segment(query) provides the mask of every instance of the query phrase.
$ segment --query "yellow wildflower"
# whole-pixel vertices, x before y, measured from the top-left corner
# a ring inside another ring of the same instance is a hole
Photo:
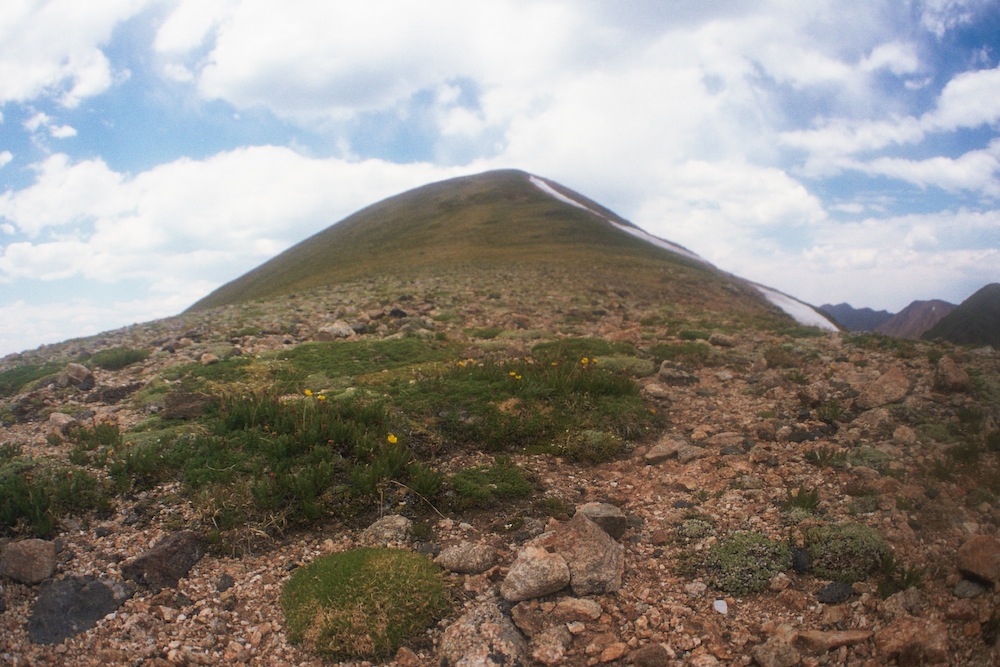
[[[303,393],[307,396],[312,396],[312,391],[309,389],[305,389]]]
[[[326,396],[324,394],[320,394],[317,396],[317,400],[321,401],[325,401],[326,400]]]
[[[399,441],[396,435],[390,433],[387,437],[387,442],[391,444],[395,444]]]

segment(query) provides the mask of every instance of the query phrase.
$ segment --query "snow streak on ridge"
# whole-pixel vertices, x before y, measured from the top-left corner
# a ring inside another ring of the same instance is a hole
[[[530,174],[530,182],[547,194],[562,202],[584,210],[604,220],[620,230],[663,249],[711,266],[709,262],[683,247],[650,234],[639,228],[620,224],[585,205],[558,191],[541,178]],[[815,327],[829,331],[838,331],[837,327],[808,304],[770,288],[751,282],[754,287],[770,302],[802,325]]]

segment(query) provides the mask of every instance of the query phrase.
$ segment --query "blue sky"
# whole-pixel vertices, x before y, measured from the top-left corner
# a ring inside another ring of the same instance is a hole
[[[961,300],[1000,276],[1000,7],[995,0],[762,1],[758,3],[642,0],[450,0],[345,2],[238,0],[12,0],[0,18],[0,355],[178,313],[216,287],[365,205],[426,182],[503,167],[521,168],[571,187],[661,237],[686,246],[722,268],[816,304],[842,302],[898,311],[915,299]]]

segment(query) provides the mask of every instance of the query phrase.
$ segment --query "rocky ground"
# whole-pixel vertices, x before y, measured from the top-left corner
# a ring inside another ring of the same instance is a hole
[[[432,553],[444,565],[457,605],[452,613],[394,657],[399,665],[475,664],[618,665],[999,665],[1000,487],[997,453],[982,443],[999,428],[1000,356],[997,352],[921,344],[864,344],[837,334],[803,338],[750,329],[717,334],[704,343],[715,356],[701,365],[668,364],[639,380],[651,407],[667,414],[667,425],[621,460],[589,467],[538,454],[514,457],[562,509],[553,517],[519,506],[461,516],[438,516],[431,532],[415,538],[404,520],[384,519],[369,529],[332,523],[306,533],[290,533],[267,547],[237,558],[205,552],[184,530],[198,521],[169,485],[120,503],[108,517],[67,517],[52,540],[27,541],[11,535],[0,541],[0,663],[14,665],[159,665],[192,664],[319,665],[325,662],[287,641],[279,599],[283,582],[304,562],[363,543],[388,543]],[[550,335],[598,335],[643,345],[655,340],[678,341],[678,328],[650,317],[654,305],[608,293],[565,303],[525,299],[513,289],[501,295],[404,300],[334,294],[314,303],[293,299],[257,312],[235,309],[144,325],[4,359],[3,369],[49,356],[118,345],[150,346],[163,351],[121,371],[95,371],[93,388],[69,396],[49,387],[5,399],[5,407],[32,405],[32,413],[2,426],[0,442],[20,444],[31,455],[66,456],[69,448],[45,436],[61,426],[48,417],[71,400],[95,419],[115,419],[124,430],[146,416],[127,397],[168,366],[193,359],[208,363],[225,345],[253,355],[330,335],[334,321],[359,317],[388,322],[365,336],[392,336],[408,325],[459,339],[470,326],[548,331]],[[922,573],[905,582],[918,584],[883,598],[876,576],[847,587],[834,586],[802,566],[774,575],[763,592],[736,597],[717,590],[697,558],[736,530],[751,530],[799,544],[811,525],[855,521],[876,529],[890,545],[901,572]],[[92,611],[94,626],[64,638],[39,627],[44,599],[60,617],[80,599],[110,604]],[[977,452],[957,459],[938,435],[970,414],[975,415]],[[810,511],[789,508],[789,495],[815,491],[819,505]],[[230,334],[249,319],[261,324],[254,333]],[[393,307],[410,311],[407,320],[389,323]]]

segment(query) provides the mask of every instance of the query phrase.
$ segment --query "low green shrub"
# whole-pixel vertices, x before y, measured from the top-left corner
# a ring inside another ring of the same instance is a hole
[[[286,620],[289,639],[327,658],[342,660],[378,660],[392,656],[402,645],[425,630],[451,606],[439,570],[426,556],[402,550],[375,548],[363,548],[321,557],[294,572],[283,588],[281,602]]]
[[[812,527],[805,532],[805,547],[810,557],[813,571],[817,576],[828,579],[852,583],[866,579],[879,571],[885,559],[891,552],[887,543],[874,529],[859,523],[841,523]]]
[[[108,509],[108,496],[101,482],[83,469],[47,460],[36,460],[22,455],[14,448],[8,448],[0,462],[0,532],[31,535],[44,538],[52,536],[60,519],[67,514]]]
[[[122,369],[132,364],[144,361],[149,357],[149,350],[137,349],[125,347],[115,347],[99,351],[90,358],[90,363],[99,368],[110,371]]]
[[[712,584],[720,590],[733,595],[745,595],[763,591],[773,576],[790,568],[791,564],[791,553],[787,543],[773,540],[758,532],[741,532],[718,542],[709,549],[704,565]]]
[[[589,429],[569,436],[557,449],[558,453],[572,461],[596,464],[618,459],[628,451],[622,437],[609,433]]]
[[[43,364],[25,364],[0,372],[0,397],[6,397],[15,395],[30,384],[35,381],[58,372],[63,368],[63,364],[51,362]]]

